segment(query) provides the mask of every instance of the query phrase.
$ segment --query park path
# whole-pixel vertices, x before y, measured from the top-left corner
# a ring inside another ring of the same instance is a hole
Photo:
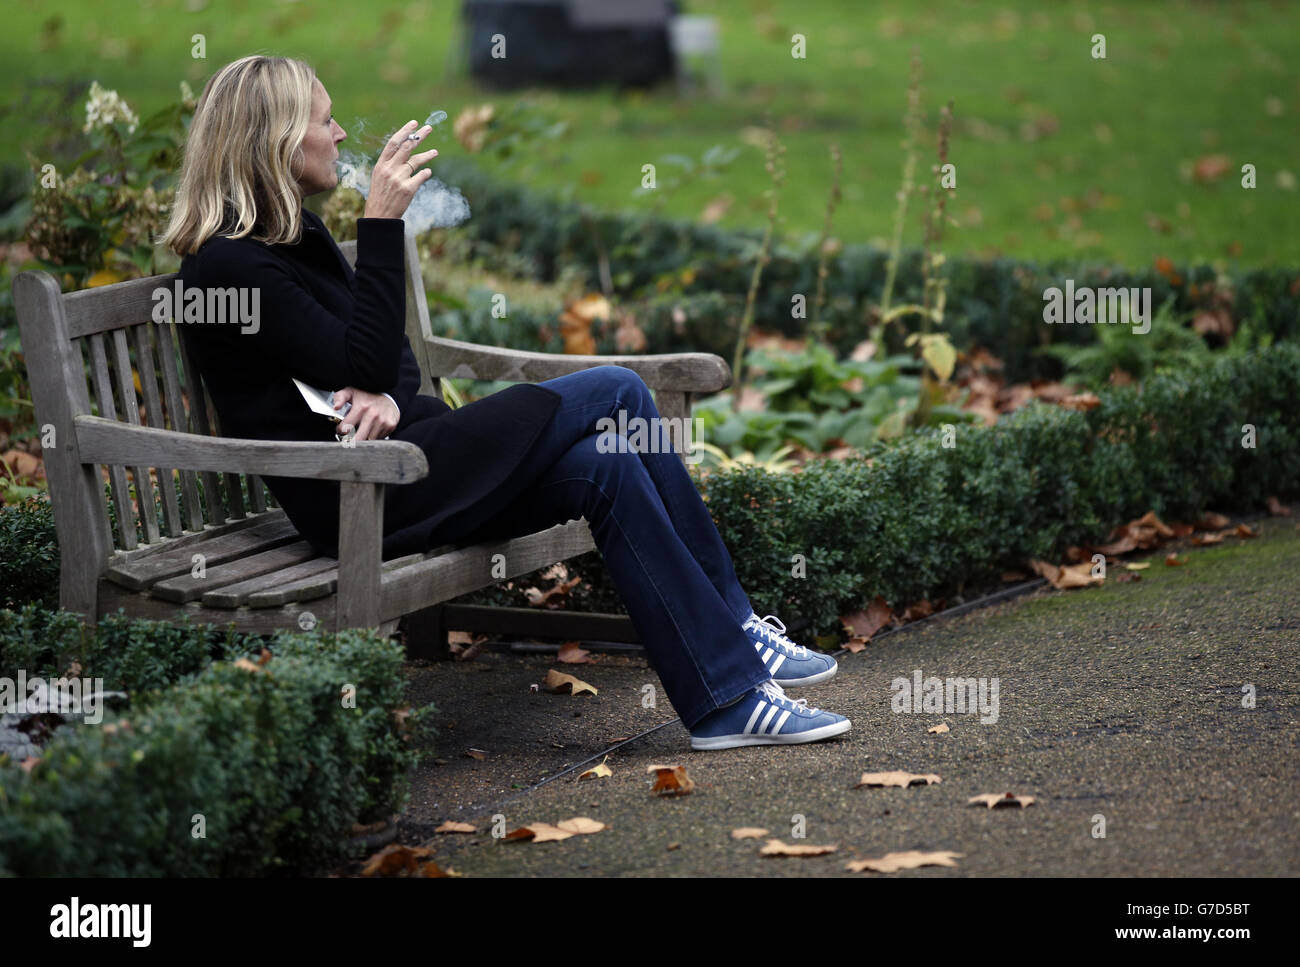
[[[1259,520],[1260,537],[1185,552],[1186,566],[1166,567],[1161,550],[1139,580],[1070,592],[1041,590],[1019,599],[887,636],[858,655],[843,655],[833,682],[790,693],[851,717],[854,731],[841,740],[794,747],[694,752],[643,659],[605,656],[597,665],[559,666],[542,658],[490,652],[473,662],[412,666],[411,696],[440,706],[430,758],[416,770],[399,841],[431,844],[442,867],[477,876],[848,875],[846,861],[913,849],[962,853],[957,866],[893,875],[982,876],[1272,876],[1300,874],[1300,528],[1291,517]],[[998,680],[998,714],[895,712],[896,679],[913,679],[923,677]],[[499,842],[489,834],[497,814],[508,828],[587,815],[608,825],[604,832],[549,843]],[[732,840],[731,829],[762,826],[787,843],[839,846],[831,856],[760,858],[761,840]],[[650,794],[647,765],[683,764],[697,786],[691,795],[668,800]],[[552,666],[597,685],[599,696],[579,698],[529,691]],[[880,789],[854,788],[862,772],[937,773],[939,785]],[[664,726],[608,754],[611,777],[582,782],[564,769],[607,751],[616,740]],[[970,796],[1008,791],[1037,798],[1027,810],[967,807]],[[433,835],[446,819],[472,822],[478,835]],[[646,684],[656,686],[657,708],[642,707]]]

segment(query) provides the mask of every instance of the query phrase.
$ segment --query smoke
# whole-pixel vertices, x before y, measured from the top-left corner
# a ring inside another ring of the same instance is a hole
[[[408,234],[419,235],[433,228],[445,228],[459,226],[471,216],[470,206],[459,190],[434,177],[424,182],[417,190],[403,217]],[[371,162],[360,152],[344,149],[336,163],[340,185],[357,191],[364,197],[368,197],[370,186]],[[426,119],[424,124],[433,126],[434,130],[421,144],[420,148],[424,150],[437,132],[437,128],[448,116],[445,111],[435,110]],[[363,118],[354,123],[354,130],[359,135],[364,131],[366,123]],[[394,132],[390,132],[381,142],[385,144]]]

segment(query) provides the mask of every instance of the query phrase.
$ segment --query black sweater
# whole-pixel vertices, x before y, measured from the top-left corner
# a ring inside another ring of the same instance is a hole
[[[328,391],[350,386],[393,396],[402,416],[390,438],[419,444],[429,458],[430,476],[412,483],[385,487],[384,557],[391,557],[458,540],[519,496],[529,483],[513,475],[560,403],[558,394],[539,386],[517,385],[454,411],[438,398],[417,395],[421,375],[405,332],[404,222],[399,219],[359,218],[356,269],[351,267],[317,215],[304,208],[302,237],[296,245],[271,245],[245,238],[213,237],[181,261],[180,276],[185,287],[244,287],[258,290],[260,312],[256,331],[235,324],[185,325],[185,331],[226,436],[276,440],[336,440],[333,421],[308,409],[290,377]],[[265,481],[303,537],[325,554],[337,556],[339,483],[266,476]]]

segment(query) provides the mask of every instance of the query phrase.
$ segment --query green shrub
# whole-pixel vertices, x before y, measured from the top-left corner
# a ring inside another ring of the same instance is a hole
[[[0,608],[19,608],[30,601],[51,608],[58,606],[59,571],[59,556],[52,509],[47,499],[42,496],[30,498],[20,503],[0,507]]]
[[[223,661],[186,676],[174,685],[133,698],[130,712],[107,715],[104,725],[59,728],[30,773],[0,759],[0,868],[16,875],[243,875],[315,870],[338,858],[351,823],[382,818],[401,805],[405,774],[417,755],[404,744],[402,732],[423,718],[416,712],[403,725],[394,714],[402,704],[401,647],[368,631],[337,634],[278,634],[265,643],[274,656],[262,667]],[[90,655],[86,678],[116,639],[145,658],[144,636],[161,633],[163,627],[150,621],[138,629],[116,629]],[[47,660],[20,636],[16,647],[11,626],[3,630],[5,662],[24,653]],[[42,620],[69,644],[72,635],[61,615]],[[194,633],[191,654],[199,661],[212,640]],[[259,640],[251,636],[231,641],[230,658]],[[340,695],[345,686],[355,686],[355,708],[347,708]],[[32,626],[40,621],[28,612],[21,620]],[[201,815],[204,835],[194,836]]]

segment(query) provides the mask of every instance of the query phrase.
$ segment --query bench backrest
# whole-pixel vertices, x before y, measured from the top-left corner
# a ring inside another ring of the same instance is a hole
[[[266,511],[275,502],[258,476],[114,465],[106,466],[117,522],[111,527],[100,467],[80,463],[73,420],[83,413],[161,429],[220,436],[220,424],[184,335],[184,325],[153,323],[156,288],[171,288],[178,275],[172,273],[63,294],[52,275],[28,271],[15,278],[14,297],[38,425],[42,431],[47,478],[63,560],[88,558],[85,565],[101,571],[114,550],[128,552]],[[420,393],[438,394],[438,382],[429,378],[424,335],[430,328],[415,240],[407,236],[407,332],[423,373]],[[356,241],[340,244],[350,263],[356,264]]]

